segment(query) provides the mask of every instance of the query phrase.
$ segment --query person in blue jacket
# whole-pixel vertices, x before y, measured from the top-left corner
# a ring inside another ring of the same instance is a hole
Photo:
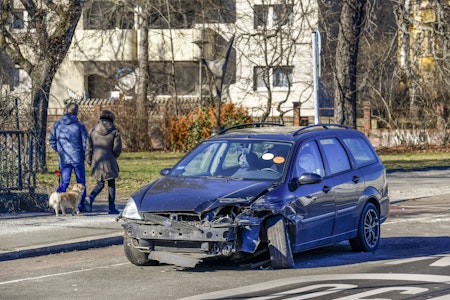
[[[68,103],[65,108],[64,114],[61,119],[55,122],[51,131],[49,141],[50,144],[53,149],[58,152],[58,161],[61,174],[61,179],[56,191],[59,193],[66,191],[70,183],[71,175],[73,170],[75,174],[77,183],[83,184],[86,187],[85,156],[86,149],[87,131],[85,125],[77,118],[79,106],[75,103]],[[80,211],[85,212],[86,210],[85,206],[86,188],[79,206]]]

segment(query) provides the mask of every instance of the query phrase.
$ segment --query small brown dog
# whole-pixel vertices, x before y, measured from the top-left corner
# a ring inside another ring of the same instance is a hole
[[[78,214],[80,214],[78,207],[81,201],[85,188],[82,184],[77,183],[73,186],[71,191],[64,192],[60,193],[56,192],[52,193],[49,198],[49,206],[53,208],[55,211],[56,216],[59,216],[59,210],[61,210],[63,216],[65,213],[65,208],[72,208],[72,216],[74,211]]]

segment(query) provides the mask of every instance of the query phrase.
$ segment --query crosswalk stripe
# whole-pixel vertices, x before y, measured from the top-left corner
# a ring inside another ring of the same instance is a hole
[[[387,262],[384,264],[393,265],[398,265],[408,263],[415,262],[423,260],[427,260],[432,258],[434,257],[414,257],[412,258],[400,259]]]
[[[430,266],[439,267],[445,267],[450,266],[450,254],[446,254],[448,255],[441,256],[443,257],[436,261],[431,264],[430,265]]]

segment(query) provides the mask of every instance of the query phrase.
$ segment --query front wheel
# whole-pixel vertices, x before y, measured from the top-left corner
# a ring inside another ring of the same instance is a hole
[[[267,220],[266,225],[268,243],[271,265],[275,269],[289,269],[294,267],[294,263],[292,251],[290,244],[289,236],[288,235],[284,218],[280,216],[276,216],[278,217],[273,217]]]
[[[148,258],[149,254],[145,252],[140,251],[132,245],[137,245],[137,240],[132,238],[126,237],[124,237],[124,244],[123,242],[125,255],[130,262],[138,266],[155,265],[157,264],[157,261],[151,260]]]
[[[350,245],[353,251],[362,252],[371,252],[376,250],[378,246],[380,239],[380,225],[379,212],[375,205],[371,203],[367,203],[364,208],[359,222],[358,228],[357,237],[350,239]]]

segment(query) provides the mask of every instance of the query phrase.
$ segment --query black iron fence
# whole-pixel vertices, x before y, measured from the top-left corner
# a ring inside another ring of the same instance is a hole
[[[0,130],[0,192],[10,192],[17,191],[34,193],[36,186],[36,177],[37,165],[35,145],[36,141],[33,131],[11,130],[4,131]]]

